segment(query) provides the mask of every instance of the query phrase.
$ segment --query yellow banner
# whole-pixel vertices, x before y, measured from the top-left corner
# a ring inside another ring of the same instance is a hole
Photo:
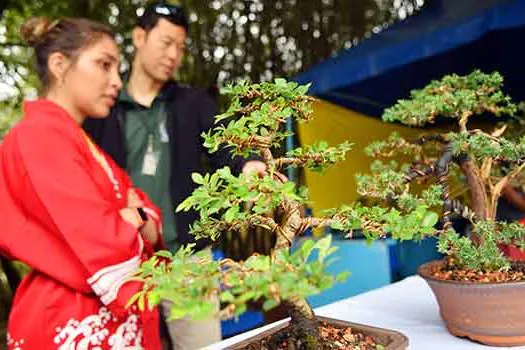
[[[394,131],[407,138],[416,137],[427,130],[411,128],[399,125],[381,122],[381,119],[364,115],[319,99],[314,105],[314,118],[311,122],[299,124],[299,138],[302,145],[309,145],[321,140],[327,141],[331,145],[337,144],[347,141],[353,143],[353,149],[347,153],[346,159],[323,173],[318,173],[305,170],[306,184],[309,189],[309,197],[312,202],[310,206],[316,215],[320,215],[320,210],[337,207],[343,204],[354,201],[359,198],[356,190],[355,173],[367,173],[373,159],[368,157],[364,153],[364,147],[372,142],[386,138]]]

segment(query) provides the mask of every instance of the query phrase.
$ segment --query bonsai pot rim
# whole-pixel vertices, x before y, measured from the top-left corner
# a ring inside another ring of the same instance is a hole
[[[388,337],[393,340],[390,344],[384,345],[384,350],[403,350],[408,348],[409,342],[409,338],[404,334],[398,331],[389,329],[381,328],[332,318],[315,315],[317,320],[336,327],[349,327],[356,331],[372,337]],[[287,320],[251,337],[242,340],[225,348],[225,350],[234,350],[243,349],[247,346],[278,332],[289,326],[291,320]],[[377,341],[379,339],[373,339]]]
[[[459,285],[475,285],[479,286],[484,285],[490,286],[491,285],[514,285],[525,284],[525,280],[521,281],[513,281],[491,282],[465,281],[453,280],[441,279],[434,276],[429,271],[435,266],[441,265],[445,262],[442,260],[435,260],[422,264],[417,270],[418,275],[424,279],[426,279],[442,283],[447,283]]]

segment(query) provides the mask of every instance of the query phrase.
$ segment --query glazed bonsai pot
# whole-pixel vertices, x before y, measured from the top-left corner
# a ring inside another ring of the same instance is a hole
[[[350,327],[354,331],[370,336],[378,343],[384,345],[385,350],[403,350],[407,349],[409,343],[408,338],[400,332],[359,324],[329,318],[325,317],[317,316],[318,320],[334,327],[346,328]],[[239,350],[244,349],[251,344],[257,343],[263,339],[271,336],[287,327],[291,323],[288,321],[271,328],[261,333],[240,342],[225,349],[230,350]]]
[[[434,277],[434,273],[442,266],[442,261],[434,261],[422,265],[418,270],[418,274],[425,279],[432,290],[438,303],[441,316],[451,334],[461,337],[467,337],[474,341],[493,346],[510,346],[525,345],[525,282],[484,283],[463,281],[441,280]]]

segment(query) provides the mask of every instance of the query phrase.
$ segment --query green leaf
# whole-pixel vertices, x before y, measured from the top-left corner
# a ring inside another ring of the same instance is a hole
[[[282,185],[282,191],[287,194],[289,194],[293,193],[295,188],[295,184],[292,182],[287,182]]]
[[[428,212],[425,216],[422,222],[422,226],[430,226],[432,227],[437,224],[438,220],[439,222],[439,217],[437,213],[433,212]]]
[[[274,80],[274,84],[275,83],[277,87],[282,88],[286,88],[287,86],[287,81],[285,79],[281,78],[277,78]]]
[[[180,319],[184,317],[188,314],[187,310],[179,308],[173,307],[172,308],[170,311],[169,321],[170,320],[175,320]]]
[[[300,95],[305,95],[307,92],[310,86],[310,84],[306,84],[308,85],[302,85],[298,87],[297,86],[296,93]]]
[[[322,262],[324,261],[328,254],[329,249],[331,245],[331,241],[332,239],[331,235],[327,235],[327,236],[320,239],[319,239],[315,245],[315,248],[319,249],[319,255],[318,259],[321,263]]]
[[[338,283],[342,283],[343,282],[349,277],[351,273],[347,271],[343,272],[342,272],[337,275],[336,278],[335,278]]]
[[[126,305],[126,308],[128,308],[134,304],[143,294],[145,292],[141,291],[136,293],[129,299],[129,300]]]
[[[172,259],[173,257],[173,255],[170,251],[166,250],[160,250],[155,253],[155,255],[169,259]]]
[[[272,299],[267,299],[263,304],[263,310],[266,311],[267,311],[278,306],[280,303],[279,301]]]
[[[154,291],[153,291],[148,294],[148,306],[150,311],[157,305],[161,302],[161,298],[159,294]]]
[[[142,293],[141,293],[138,298],[137,305],[140,311],[144,311],[145,309],[145,300],[146,294]]]
[[[201,174],[194,172],[191,176],[194,183],[201,185],[204,184],[204,179]]]
[[[313,240],[309,239],[302,243],[299,249],[301,256],[302,257],[305,262],[310,255],[315,246],[315,242]]]
[[[230,303],[234,301],[235,299],[234,295],[228,290],[226,290],[221,293],[220,298],[221,302]]]
[[[233,222],[239,212],[239,207],[237,206],[231,206],[226,212],[224,216],[225,221],[229,223]]]

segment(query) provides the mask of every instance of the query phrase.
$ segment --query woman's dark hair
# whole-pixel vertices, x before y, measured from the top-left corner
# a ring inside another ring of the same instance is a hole
[[[85,19],[79,18],[65,18],[53,21],[44,17],[34,17],[27,20],[22,26],[20,30],[23,38],[35,51],[37,72],[45,92],[52,82],[48,67],[48,59],[51,54],[58,52],[63,54],[74,62],[82,50],[92,45],[105,35],[114,38],[114,33],[110,28],[100,23]]]

